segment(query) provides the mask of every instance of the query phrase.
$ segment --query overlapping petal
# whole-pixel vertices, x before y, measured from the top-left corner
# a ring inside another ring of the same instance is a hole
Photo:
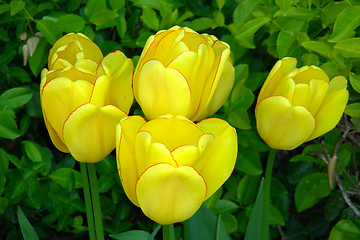
[[[100,161],[106,157],[115,147],[115,128],[119,120],[127,116],[122,110],[113,106],[109,105],[99,108],[90,103],[82,105],[70,114],[64,124],[63,131],[63,135],[64,141],[70,152],[77,161],[82,162],[88,162],[92,163]]]

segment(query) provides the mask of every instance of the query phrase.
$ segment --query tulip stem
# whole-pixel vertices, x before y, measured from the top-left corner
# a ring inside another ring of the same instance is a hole
[[[80,162],[80,171],[82,176],[83,188],[84,195],[85,201],[85,205],[87,220],[88,225],[89,239],[92,240],[96,240],[96,235],[95,231],[93,213],[92,204],[89,186],[89,181],[87,172],[87,168],[86,163]]]
[[[96,230],[97,240],[104,240],[104,236],[102,220],[101,208],[99,195],[98,188],[96,172],[95,163],[87,163],[89,174],[90,185],[91,191],[92,202],[94,214],[95,230]]]
[[[175,237],[174,228],[173,224],[169,224],[171,225],[163,225],[163,240],[175,240]]]
[[[269,153],[266,167],[264,185],[264,208],[265,216],[269,216],[270,201],[270,197],[271,183],[273,167],[276,154],[276,150],[272,149],[271,149]],[[261,232],[262,238],[260,239],[270,239],[266,237],[269,233],[269,220],[264,218],[263,221]]]

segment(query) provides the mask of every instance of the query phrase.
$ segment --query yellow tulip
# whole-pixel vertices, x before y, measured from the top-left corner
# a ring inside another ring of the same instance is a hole
[[[259,94],[255,112],[257,123],[257,127],[259,134],[266,143],[273,149],[291,150],[299,146],[304,142],[311,140],[333,129],[340,120],[348,100],[347,81],[343,76],[336,76],[330,82],[326,73],[318,67],[312,66],[304,66],[298,69],[296,67],[297,62],[295,58],[284,58],[276,63],[266,80]]]
[[[140,207],[146,216],[159,223],[164,225],[183,221],[191,217],[199,208],[204,200],[208,198],[227,180],[234,168],[237,154],[237,136],[235,130],[225,121],[214,118],[206,119],[196,124],[182,116],[175,116],[168,114],[147,122],[141,116],[134,116],[122,119],[116,128],[116,149],[118,169],[123,188],[129,199],[136,205]]]
[[[133,66],[132,61],[119,51],[111,53],[104,57],[98,47],[84,35],[71,33],[59,39],[50,51],[49,58],[49,69],[44,69],[41,74],[40,96],[44,119],[50,136],[55,146],[61,151],[70,152],[78,162],[98,162],[108,155],[115,147],[115,128],[120,119],[126,117],[133,101],[133,95],[131,86]]]
[[[188,28],[182,28],[175,26],[168,30],[159,32],[148,39],[140,58],[134,74],[134,94],[137,101],[148,119],[153,119],[164,114],[182,115],[193,121],[197,121],[213,114],[223,105],[231,90],[234,80],[235,72],[230,57],[230,49],[229,45],[219,40],[214,36],[204,34],[200,35],[194,31]]]

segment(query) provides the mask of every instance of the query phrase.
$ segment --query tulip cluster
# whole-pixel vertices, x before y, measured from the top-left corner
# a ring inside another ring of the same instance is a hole
[[[115,126],[122,118],[126,117],[133,102],[132,81],[133,64],[131,60],[126,58],[119,50],[104,57],[98,47],[84,35],[71,33],[63,37],[56,42],[50,51],[48,61],[48,69],[44,69],[41,74],[41,102],[45,123],[54,145],[61,151],[70,152],[78,162],[98,162],[108,155],[115,147]]]
[[[202,120],[215,112],[223,105],[231,90],[234,80],[234,68],[231,62],[229,46],[215,37],[205,34],[201,35],[188,28],[173,27],[169,30],[159,32],[148,40],[138,63],[133,82],[132,78],[133,64],[119,50],[104,57],[98,47],[83,34],[68,34],[57,41],[49,52],[48,69],[43,70],[41,76],[41,101],[45,122],[52,141],[59,150],[71,153],[79,162],[98,162],[113,150],[116,143],[118,171],[125,193],[134,204],[140,207],[149,218],[161,224],[169,224],[186,220],[196,212],[204,201],[212,195],[229,177],[234,168],[237,154],[237,136],[235,130],[225,121],[214,118]],[[149,121],[139,116],[126,117],[133,101],[133,89],[138,102]],[[202,122],[195,124],[194,120]]]
[[[258,132],[264,141],[271,147],[275,149],[290,150],[295,148],[305,142],[324,134],[334,128],[339,121],[343,113],[347,103],[349,94],[346,89],[347,83],[346,79],[342,76],[336,76],[330,81],[326,73],[318,67],[312,66],[305,66],[298,69],[296,67],[297,62],[295,58],[284,58],[276,63],[266,80],[259,94],[255,112]]]

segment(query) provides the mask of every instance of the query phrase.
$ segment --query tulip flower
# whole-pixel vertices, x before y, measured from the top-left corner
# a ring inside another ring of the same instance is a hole
[[[257,123],[257,127],[259,134],[266,143],[273,149],[291,150],[305,142],[324,134],[334,128],[339,121],[344,111],[348,100],[347,81],[343,76],[336,76],[330,81],[326,73],[318,67],[312,66],[304,66],[298,69],[296,67],[297,62],[295,58],[284,58],[276,63],[266,80],[259,94],[255,112]]]
[[[120,119],[126,117],[133,101],[133,95],[131,86],[133,66],[132,61],[119,51],[111,53],[104,57],[98,47],[84,35],[71,33],[59,39],[54,45],[49,54],[49,69],[44,69],[41,74],[40,96],[44,119],[50,136],[54,144],[60,151],[69,152],[80,162],[98,162],[108,155],[115,147],[115,128]]]
[[[193,121],[198,121],[213,114],[223,105],[231,90],[234,80],[235,72],[230,57],[230,49],[229,45],[219,40],[214,36],[203,34],[201,35],[188,28],[182,28],[175,26],[168,30],[159,32],[148,39],[140,58],[134,74],[134,94],[137,101],[148,119],[153,119],[165,114],[182,115]]]
[[[237,154],[237,136],[235,130],[225,121],[214,118],[206,119],[196,124],[181,116],[175,116],[168,114],[147,122],[141,116],[134,116],[122,119],[116,128],[116,145],[118,169],[123,188],[126,194],[133,203],[141,208],[145,215],[157,222],[164,225],[183,221],[191,217],[199,208],[204,200],[210,197],[227,180],[234,168]]]

